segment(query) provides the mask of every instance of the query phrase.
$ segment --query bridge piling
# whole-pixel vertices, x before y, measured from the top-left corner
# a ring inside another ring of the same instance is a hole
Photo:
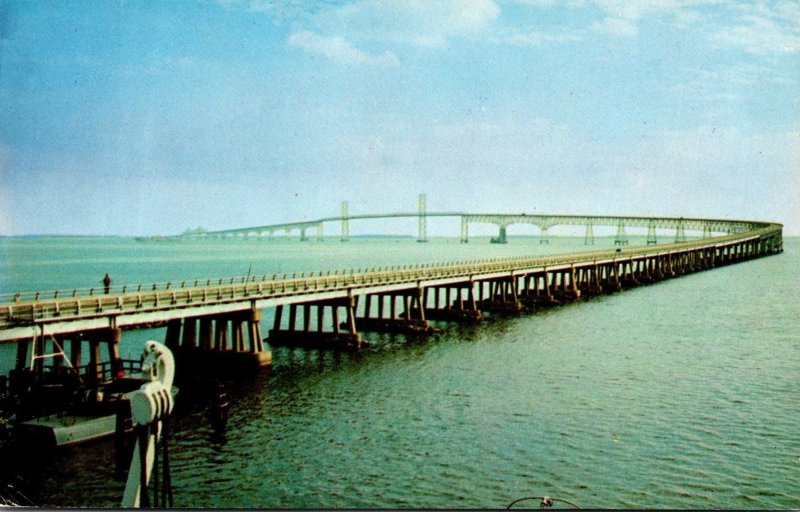
[[[277,306],[274,323],[265,341],[272,346],[296,347],[310,349],[335,349],[354,350],[369,343],[360,337],[356,329],[355,306],[355,300],[353,296],[343,298],[309,302],[303,304],[303,324],[302,329],[297,329],[297,304],[290,304],[288,326],[284,329],[281,324],[282,316],[282,306]],[[346,332],[341,331],[339,320],[339,308],[345,308],[347,312]],[[325,313],[326,307],[331,309],[331,331],[326,331]],[[316,330],[311,330],[311,318],[315,314],[317,322]]]
[[[546,256],[537,256],[385,269],[311,275],[262,277],[261,282],[210,280],[190,288],[158,284],[129,287],[131,291],[101,296],[88,292],[29,294],[0,305],[0,341],[26,340],[17,346],[17,359],[40,370],[44,363],[30,355],[45,353],[45,326],[62,344],[70,341],[73,361],[79,363],[84,351],[88,356],[95,380],[102,377],[99,368],[101,343],[108,343],[109,359],[118,360],[120,330],[108,330],[167,324],[166,345],[177,348],[176,357],[203,357],[216,362],[220,354],[248,354],[255,367],[264,365],[266,354],[260,332],[261,308],[275,307],[275,322],[268,342],[285,335],[292,343],[317,348],[357,348],[361,342],[355,325],[371,322],[377,309],[378,319],[406,325],[434,320],[478,321],[482,311],[519,311],[522,305],[533,307],[576,299],[744,261],[783,251],[781,225],[740,221],[704,221],[696,219],[653,219],[612,217],[598,220],[597,224],[617,226],[619,235],[624,235],[625,224],[656,229],[675,229],[677,239],[683,229],[723,232],[727,230],[729,235],[662,245]],[[462,216],[462,228],[471,221],[501,224],[524,222],[538,225],[544,234],[547,226],[559,224],[554,217],[492,216]],[[289,329],[282,328],[284,305],[289,307]],[[333,329],[326,332],[326,313],[329,306]],[[357,318],[361,296],[364,304],[364,315]],[[588,222],[587,218],[570,218],[568,223]],[[52,363],[57,366],[67,361],[56,356]],[[339,323],[342,306],[348,316]],[[318,223],[302,223],[303,227],[315,227]],[[296,325],[302,314],[302,328]],[[620,236],[614,242],[623,246]]]
[[[189,368],[192,374],[200,373],[252,371],[271,364],[271,352],[265,349],[260,337],[261,309],[251,309],[235,312],[171,320],[167,325],[165,344],[171,349],[177,360],[182,361],[178,368]]]
[[[424,297],[427,289],[421,288],[416,288],[397,292],[388,292],[366,295],[364,311],[361,316],[356,316],[354,324],[361,330],[380,332],[394,332],[414,334],[432,333],[434,330],[426,319],[424,303]],[[373,296],[376,300],[378,307],[378,313],[377,317],[372,316],[371,305]],[[383,304],[387,297],[390,301],[389,314],[384,316]],[[397,307],[398,299],[402,305],[402,309],[398,314]]]
[[[519,300],[517,281],[517,276],[511,276],[477,281],[479,288],[479,298],[477,302],[477,308],[482,312],[507,313],[521,313],[524,309]],[[483,289],[484,285],[488,285],[488,297],[483,299]]]
[[[479,322],[482,317],[477,305],[472,282],[439,286],[433,286],[433,299],[432,304],[427,298],[423,298],[424,310],[424,319],[429,320],[437,320],[472,323]],[[462,295],[462,289],[467,294],[466,305]],[[426,288],[423,292],[423,296],[428,293]],[[455,297],[450,293],[455,291]]]

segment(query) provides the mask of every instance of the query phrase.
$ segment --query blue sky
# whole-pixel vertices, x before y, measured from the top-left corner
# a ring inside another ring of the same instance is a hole
[[[425,191],[429,210],[715,217],[781,221],[789,234],[800,234],[800,7],[798,1],[660,0],[456,0],[268,1],[264,0],[174,1],[3,1],[0,5],[0,234],[174,234],[194,226],[223,229],[336,216],[344,199],[352,214],[415,210],[417,194]]]

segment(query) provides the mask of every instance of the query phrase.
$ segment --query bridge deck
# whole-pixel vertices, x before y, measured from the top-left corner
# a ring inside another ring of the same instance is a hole
[[[33,337],[37,335],[66,333],[101,328],[133,328],[176,319],[237,312],[291,304],[303,303],[419,288],[493,279],[500,277],[588,265],[597,265],[705,249],[714,249],[781,236],[782,225],[765,223],[748,223],[753,229],[729,235],[699,240],[648,247],[637,247],[546,256],[482,260],[352,271],[336,275],[320,272],[304,273],[283,278],[212,285],[71,297],[54,291],[51,298],[38,294],[32,299],[19,295],[15,301],[0,303],[0,342]]]

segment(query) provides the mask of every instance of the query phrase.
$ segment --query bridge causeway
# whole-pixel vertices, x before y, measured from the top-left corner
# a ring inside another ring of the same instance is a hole
[[[270,364],[271,354],[264,344],[322,348],[357,349],[365,344],[361,331],[432,332],[431,320],[478,322],[487,313],[517,313],[636,286],[782,252],[782,225],[764,222],[632,217],[538,216],[534,222],[547,226],[585,224],[588,233],[597,225],[624,226],[675,228],[677,242],[634,247],[622,245],[613,249],[544,256],[520,257],[358,269],[342,272],[323,271],[200,282],[115,288],[107,294],[79,291],[17,294],[0,304],[0,342],[17,341],[17,365],[23,367],[39,355],[70,343],[73,360],[66,363],[79,368],[82,343],[88,343],[91,364],[99,364],[99,346],[106,342],[111,360],[120,360],[118,347],[124,330],[166,325],[166,344],[193,369],[221,362],[233,368],[256,368]],[[525,222],[534,216],[461,215],[469,222]],[[274,308],[274,320],[266,338],[261,338],[262,311]],[[686,241],[684,229],[702,231],[703,238]],[[711,237],[712,232],[729,233]]]

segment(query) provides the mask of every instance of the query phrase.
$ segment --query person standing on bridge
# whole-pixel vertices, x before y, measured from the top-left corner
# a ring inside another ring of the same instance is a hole
[[[109,294],[110,289],[111,279],[108,273],[106,273],[103,279],[104,291],[105,294]]]

